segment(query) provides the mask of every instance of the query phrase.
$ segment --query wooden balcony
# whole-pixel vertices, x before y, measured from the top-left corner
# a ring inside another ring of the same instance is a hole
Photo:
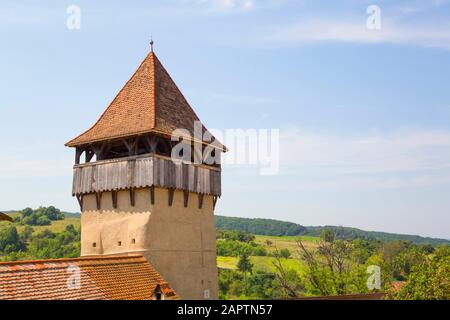
[[[173,161],[169,158],[151,153],[123,158],[74,165],[73,190],[72,192],[74,196],[103,192],[150,187],[158,187],[188,191],[203,194],[207,194],[220,197],[221,193],[221,169],[210,166],[184,163],[180,161]]]

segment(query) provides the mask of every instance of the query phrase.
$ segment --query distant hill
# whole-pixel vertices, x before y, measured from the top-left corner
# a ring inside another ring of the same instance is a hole
[[[78,212],[69,212],[61,211],[66,217],[75,218],[80,217],[80,213]],[[10,215],[14,216],[16,214],[22,210],[0,210],[0,212]]]
[[[306,228],[308,232],[304,235],[315,236],[320,236],[321,232],[325,229],[329,229],[333,230],[338,233],[340,237],[347,239],[359,238],[374,239],[382,240],[387,241],[391,241],[400,240],[409,241],[416,244],[430,244],[434,246],[441,244],[450,244],[450,240],[428,237],[424,237],[416,235],[400,234],[383,232],[373,231],[367,231],[355,228],[350,227],[328,226],[310,226]]]
[[[7,214],[12,214],[17,212],[17,210],[0,210],[0,212]]]
[[[79,212],[73,213],[75,212],[66,212],[62,211],[63,214],[67,217],[79,218],[80,217],[80,213]]]
[[[264,219],[256,218],[252,219],[248,218],[243,218],[219,216],[215,215],[215,224],[218,229],[243,231],[259,235],[282,236],[294,236],[303,234],[306,232],[306,228],[300,225],[293,223],[270,219]]]
[[[347,239],[363,238],[364,239],[376,239],[384,241],[388,241],[403,240],[418,244],[428,243],[434,246],[445,243],[450,244],[450,240],[410,235],[400,234],[372,231],[366,231],[359,229],[350,227],[330,226],[304,226],[294,223],[270,219],[250,218],[227,217],[223,216],[215,216],[215,220],[216,228],[227,230],[238,230],[260,235],[279,236],[320,236],[323,229],[331,229],[335,231],[340,238]]]

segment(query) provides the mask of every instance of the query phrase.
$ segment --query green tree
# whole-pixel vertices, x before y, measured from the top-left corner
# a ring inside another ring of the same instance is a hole
[[[36,220],[35,224],[41,226],[50,225],[51,223],[50,219],[46,216],[44,215],[40,215],[42,216],[38,216],[38,218]]]
[[[32,235],[34,231],[34,230],[31,226],[27,226],[23,229],[22,234],[22,239],[23,237],[24,241],[28,241],[30,240]]]
[[[16,222],[20,222],[27,225],[50,225],[51,221],[64,219],[64,214],[58,209],[53,206],[48,207],[40,207],[35,210],[30,209],[32,208],[27,208],[22,210],[20,216]]]
[[[291,254],[291,253],[288,248],[284,248],[280,250],[278,254],[279,254],[279,256],[285,259],[286,259],[290,258]]]
[[[49,206],[48,208],[43,208],[44,214],[48,219],[53,220],[63,220],[64,218],[64,214],[58,209],[53,206]]]
[[[412,271],[409,275],[405,284],[395,296],[396,299],[428,300],[432,300],[436,299],[441,300],[450,300],[450,250],[448,248],[438,248],[435,254],[426,258],[421,264],[413,267]]]
[[[334,232],[330,229],[324,229],[321,234],[321,239],[326,242],[331,243],[334,241],[335,237],[335,236]]]
[[[247,290],[247,273],[252,273],[253,266],[247,253],[243,253],[240,257],[237,266],[238,270],[243,273],[244,279],[244,291],[246,294]]]
[[[20,213],[23,219],[24,218],[30,216],[33,212],[34,211],[30,208],[26,208],[22,210],[21,209]]]
[[[15,226],[10,226],[6,228],[1,230],[0,231],[0,252],[3,252],[7,254],[14,252],[26,251],[26,245],[19,235]]]

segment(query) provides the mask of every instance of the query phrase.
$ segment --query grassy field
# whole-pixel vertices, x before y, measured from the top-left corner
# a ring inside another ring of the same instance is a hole
[[[255,272],[272,273],[276,271],[274,264],[276,258],[264,256],[253,256],[249,258],[253,264],[253,271]],[[224,269],[235,269],[239,258],[235,257],[231,257],[217,256],[217,264],[219,268]],[[297,259],[292,258],[288,259],[281,259],[283,266],[287,269],[292,269],[296,270],[301,273],[304,269],[304,264]]]
[[[78,217],[66,217],[64,220],[52,221],[51,225],[45,226],[30,226],[34,229],[33,234],[39,233],[46,229],[48,229],[53,232],[60,232],[64,230],[65,230],[66,226],[71,224],[78,228],[80,227],[80,218]],[[2,221],[1,223],[0,221],[0,230],[8,226],[14,225],[17,229],[19,233],[20,232],[26,227],[26,225],[22,225],[18,223],[11,223]],[[18,213],[14,213],[10,214],[7,214],[14,218],[17,214]]]
[[[284,236],[280,237],[274,236],[263,236],[257,235],[255,241],[259,244],[264,246],[270,252],[274,251],[276,246],[277,250],[287,249],[291,252],[292,257],[288,259],[282,259],[283,266],[287,269],[293,269],[298,271],[301,273],[304,269],[304,265],[298,258],[298,248],[297,241],[301,240],[306,248],[313,250],[317,247],[319,238],[315,237],[298,237]],[[262,272],[273,273],[275,270],[274,264],[275,258],[268,256],[253,256],[249,258],[254,265],[253,270]],[[233,257],[217,256],[217,264],[219,268],[226,269],[235,269],[239,258]],[[269,247],[268,240],[271,244]]]
[[[276,250],[287,249],[291,252],[293,258],[299,258],[298,250],[299,248],[297,242],[300,240],[307,249],[313,250],[317,247],[319,239],[318,237],[294,236],[279,236],[281,237],[273,236],[267,236],[257,235],[255,241],[257,243],[265,246],[268,251],[272,252]],[[268,242],[272,243],[269,247]]]

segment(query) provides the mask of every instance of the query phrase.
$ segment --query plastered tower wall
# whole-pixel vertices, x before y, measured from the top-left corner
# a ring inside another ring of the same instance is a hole
[[[92,194],[83,196],[83,211],[81,217],[81,256],[87,256],[92,255],[143,254],[170,284],[182,299],[193,299],[218,298],[218,281],[216,261],[216,239],[213,210],[213,196],[204,195],[202,209],[198,206],[197,194],[190,192],[187,207],[184,206],[184,195],[182,191],[175,191],[172,206],[168,204],[169,192],[163,188],[155,188],[155,201],[152,205],[149,194],[149,188],[135,190],[135,206],[131,205],[128,191],[119,191],[117,195],[117,208],[113,208],[112,198],[108,191],[102,194],[100,209],[98,209],[96,196]]]

